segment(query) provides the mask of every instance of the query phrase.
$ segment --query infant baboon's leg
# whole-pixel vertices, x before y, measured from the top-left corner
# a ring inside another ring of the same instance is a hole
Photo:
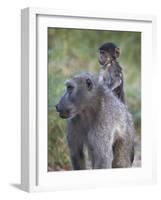
[[[133,158],[132,159],[134,152],[133,146],[129,141],[128,143],[125,139],[121,138],[120,138],[116,139],[116,140],[113,145],[113,157],[112,168],[127,168],[132,166],[132,162]]]
[[[70,156],[72,164],[74,170],[78,170],[85,169],[85,158],[83,150],[83,138],[79,133],[73,132],[68,132],[67,137],[68,147],[69,145]]]

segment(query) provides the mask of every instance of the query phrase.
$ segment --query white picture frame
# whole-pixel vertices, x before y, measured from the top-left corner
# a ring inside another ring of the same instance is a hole
[[[152,97],[149,96],[149,90],[152,90],[152,85],[149,83],[152,81],[151,74],[151,68],[152,60],[154,68],[156,41],[156,21],[155,16],[147,15],[118,14],[97,12],[93,13],[76,11],[57,10],[37,8],[26,8],[22,10],[21,21],[21,45],[22,49],[21,60],[21,64],[22,68],[21,73],[21,126],[21,189],[31,192],[36,191],[49,191],[69,189],[90,188],[104,187],[116,185],[122,185],[151,184],[156,182],[156,156],[155,133],[151,134],[153,131],[154,120],[152,116]],[[47,100],[45,95],[47,90],[47,27],[51,27],[82,28],[87,29],[140,31],[142,32],[142,49],[141,53],[142,63],[141,61],[142,69],[142,168],[123,169],[71,171],[65,172],[52,172],[48,173],[47,166],[47,118]]]

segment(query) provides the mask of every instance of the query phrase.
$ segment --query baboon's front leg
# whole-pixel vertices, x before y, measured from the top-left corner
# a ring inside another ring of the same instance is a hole
[[[94,142],[90,148],[91,150],[90,149],[91,154],[92,164],[93,169],[103,169],[112,168],[112,161],[113,159],[112,148],[109,144],[104,141],[100,140],[100,142],[98,139],[95,145]]]
[[[78,152],[72,152],[74,151],[70,149],[70,154],[72,165],[74,170],[80,170],[85,169],[85,161],[83,149],[76,151]]]
[[[70,155],[71,163],[72,161],[72,166],[74,170],[78,170],[85,169],[85,158],[83,150],[83,138],[78,135],[77,134],[79,133],[68,132],[67,135],[67,139]]]
[[[95,159],[93,167],[95,169],[108,169],[112,168],[112,157],[110,156],[102,156],[100,157],[95,157]]]

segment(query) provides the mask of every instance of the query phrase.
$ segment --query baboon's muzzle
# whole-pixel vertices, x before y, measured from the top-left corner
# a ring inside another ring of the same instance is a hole
[[[62,109],[60,105],[58,104],[56,105],[55,106],[56,110],[59,114],[60,117],[64,119],[71,117],[70,116],[70,111],[68,110]]]

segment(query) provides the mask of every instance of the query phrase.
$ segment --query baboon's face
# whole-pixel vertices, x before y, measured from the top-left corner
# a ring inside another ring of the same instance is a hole
[[[99,58],[98,58],[100,65],[104,65],[110,63],[112,59],[112,57],[109,52],[108,52],[104,50],[100,50],[99,53]]]
[[[73,79],[66,81],[65,86],[66,84],[66,90],[64,94],[61,98],[57,105],[56,104],[56,109],[59,114],[60,117],[63,118],[72,118],[74,117],[81,112],[87,107],[90,102],[91,98],[93,98],[93,95],[95,86],[93,81],[90,76],[84,75],[77,75],[79,76],[75,76]]]

